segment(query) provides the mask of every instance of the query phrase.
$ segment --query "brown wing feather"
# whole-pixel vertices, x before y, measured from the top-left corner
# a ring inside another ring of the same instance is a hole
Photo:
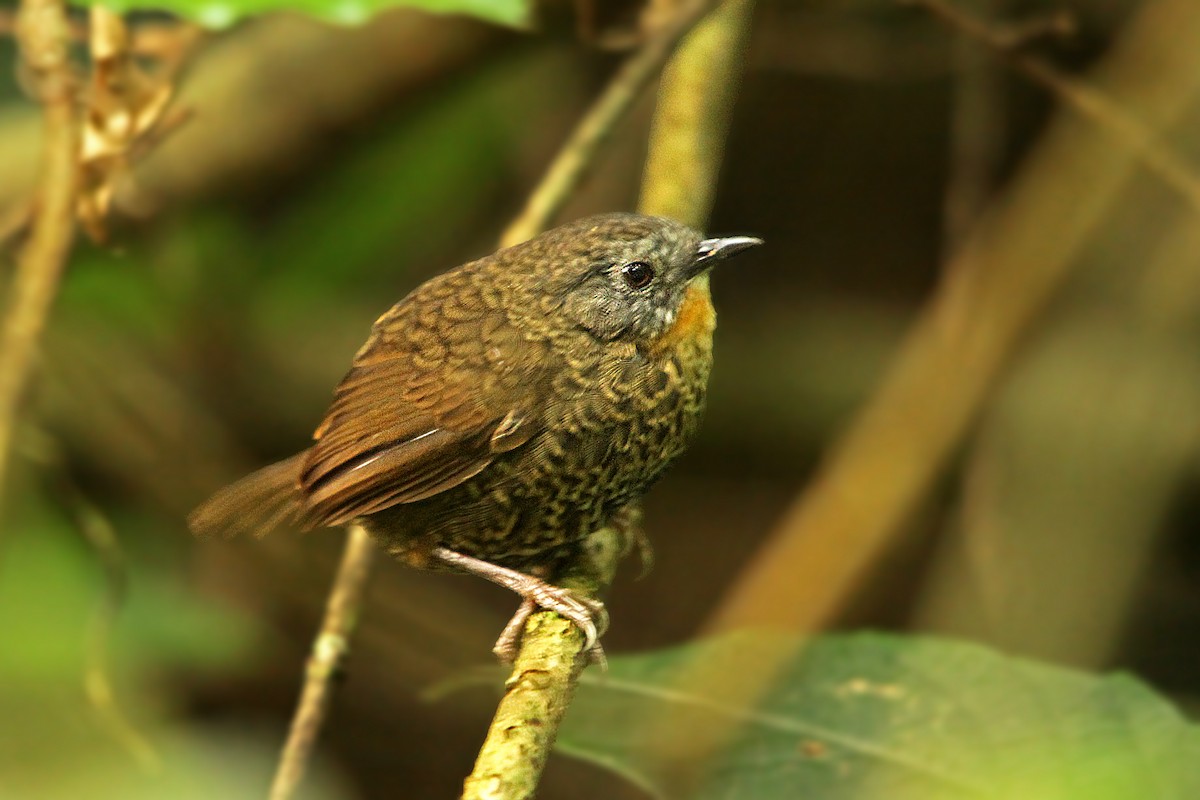
[[[441,430],[434,430],[415,439],[386,446],[376,452],[367,451],[355,460],[343,464],[317,481],[306,486],[305,518],[326,525],[344,524],[355,517],[373,513],[399,503],[417,502],[451,488],[476,475],[491,463],[493,456],[477,446],[481,435]]]
[[[500,312],[489,310],[466,273],[474,264],[428,283],[380,318],[341,384],[300,470],[304,522],[309,527],[338,525],[401,503],[414,503],[455,487],[486,469],[498,454],[523,445],[541,426],[536,387],[545,371],[546,348],[524,341],[507,323]],[[497,359],[495,353],[519,353],[517,361]]]

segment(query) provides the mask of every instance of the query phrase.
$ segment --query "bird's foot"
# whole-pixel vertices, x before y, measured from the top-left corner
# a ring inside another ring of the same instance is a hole
[[[479,576],[522,595],[523,602],[502,632],[492,651],[505,663],[512,663],[516,657],[525,625],[530,615],[539,608],[557,613],[575,624],[585,637],[584,647],[591,662],[606,667],[606,657],[598,639],[608,627],[608,616],[605,606],[601,601],[581,595],[569,589],[551,584],[538,577],[462,554],[440,546],[433,551],[433,556],[449,565]]]
[[[531,600],[525,598],[503,630],[493,646],[492,651],[502,663],[510,664],[514,662],[519,651],[520,643],[526,622],[538,606]]]
[[[516,660],[526,624],[530,616],[539,608],[557,613],[572,622],[584,634],[586,652],[591,663],[607,670],[607,660],[599,638],[607,627],[609,618],[603,602],[581,596],[561,587],[544,584],[545,590],[552,592],[553,597],[539,590],[537,600],[527,595],[494,644],[493,652],[503,663],[510,664]]]

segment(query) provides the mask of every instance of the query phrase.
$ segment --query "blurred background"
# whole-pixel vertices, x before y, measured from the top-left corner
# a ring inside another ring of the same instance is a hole
[[[222,484],[304,447],[352,356],[377,315],[430,275],[489,252],[557,149],[638,36],[639,2],[603,3],[549,3],[541,29],[521,33],[461,17],[392,10],[356,28],[272,15],[202,37],[184,58],[178,103],[193,116],[154,150],[119,194],[106,242],[77,244],[46,336],[44,363],[21,426],[0,532],[0,792],[2,797],[261,797],[283,736],[343,537],[340,531],[228,541],[194,541],[183,524],[188,510]],[[1088,670],[1130,669],[1188,709],[1200,698],[1200,234],[1195,204],[1130,160],[1130,147],[1084,120],[1057,121],[1060,101],[953,27],[889,0],[759,0],[709,231],[761,235],[768,245],[715,277],[719,325],[708,415],[694,447],[647,499],[645,522],[657,563],[643,580],[628,561],[610,595],[609,655],[665,647],[695,637],[762,543],[788,524],[786,512],[866,402],[974,227],[1030,194],[1009,192],[1014,182],[1040,179],[1054,190],[1023,235],[1065,264],[1047,303],[1038,304],[936,481],[839,606],[829,628],[937,632]],[[364,618],[323,739],[311,797],[456,797],[495,706],[487,691],[435,703],[421,698],[427,687],[490,659],[490,645],[516,605],[509,593],[471,578],[419,573],[384,563],[373,577]],[[1148,106],[1156,137],[1192,164],[1200,163],[1200,83],[1175,56],[1177,28],[1146,21],[1151,0],[960,0],[971,13],[1021,21],[1069,11],[1075,33],[1034,38],[1021,49],[1068,75],[1114,87],[1135,119]],[[635,206],[654,94],[646,93],[561,219]],[[39,117],[8,69],[0,70],[0,211],[28,197],[39,154]],[[644,797],[618,778],[560,756],[549,762],[542,798]],[[1113,176],[1103,185],[1071,183],[1071,171],[1046,156],[1051,131],[1060,149]],[[927,389],[932,402],[957,390],[962,364]],[[820,583],[824,576],[795,563],[797,584]],[[2,38],[0,63],[16,63],[11,39]]]

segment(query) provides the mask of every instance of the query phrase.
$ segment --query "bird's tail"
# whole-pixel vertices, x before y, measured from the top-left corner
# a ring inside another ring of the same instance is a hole
[[[220,534],[229,537],[244,533],[262,536],[285,522],[299,521],[302,501],[299,479],[299,472],[306,453],[301,453],[265,467],[220,490],[194,510],[188,517],[188,525],[194,534],[204,537]]]

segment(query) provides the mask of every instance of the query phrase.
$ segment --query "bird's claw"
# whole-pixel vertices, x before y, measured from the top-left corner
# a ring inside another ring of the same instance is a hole
[[[606,660],[599,639],[608,627],[609,618],[604,604],[600,601],[577,593],[569,589],[551,584],[539,577],[496,564],[443,547],[436,547],[428,555],[456,569],[479,576],[521,595],[523,602],[505,628],[493,648],[493,652],[505,663],[515,662],[526,621],[538,607],[559,614],[576,625],[585,637],[585,646],[590,662],[606,666]]]
[[[539,608],[556,613],[573,623],[585,636],[584,650],[588,653],[589,662],[607,669],[607,660],[599,640],[609,625],[609,617],[604,602],[578,594],[572,590],[538,581],[529,587],[522,603],[508,623],[493,647],[493,651],[503,663],[513,663],[516,659],[525,625],[530,615]]]

